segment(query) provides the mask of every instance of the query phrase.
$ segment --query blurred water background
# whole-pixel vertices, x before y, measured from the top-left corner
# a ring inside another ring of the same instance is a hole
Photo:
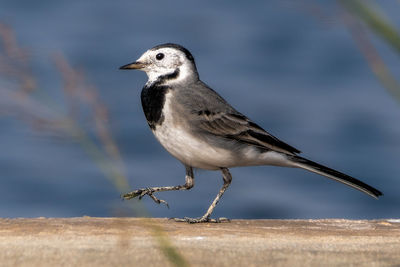
[[[395,98],[397,85],[378,78],[379,73],[390,71],[396,80],[400,77],[400,54],[393,44],[381,37],[342,3],[333,1],[168,1],[22,1],[0,0],[1,41],[0,74],[0,217],[73,216],[114,216],[126,213],[138,200],[121,201],[120,192],[144,187],[184,184],[184,167],[159,145],[146,124],[140,102],[140,91],[147,79],[143,72],[118,71],[118,67],[135,60],[146,50],[157,44],[171,42],[182,44],[194,54],[201,79],[215,89],[237,109],[279,138],[303,151],[303,155],[356,177],[384,192],[384,197],[377,201],[355,190],[304,170],[273,167],[232,168],[233,182],[214,212],[214,217],[245,218],[386,218],[399,216],[400,189],[400,101]],[[195,176],[196,187],[189,191],[159,193],[158,197],[169,202],[170,210],[146,197],[139,208],[156,217],[197,217],[203,215],[222,184],[220,172],[196,171]],[[399,1],[379,1],[379,10],[374,10],[396,28],[400,28]],[[13,32],[17,43],[13,43]]]

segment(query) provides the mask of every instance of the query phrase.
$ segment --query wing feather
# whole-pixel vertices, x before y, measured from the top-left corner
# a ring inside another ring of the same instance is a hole
[[[200,124],[199,125],[200,129],[211,134],[234,140],[238,142],[256,146],[268,150],[272,150],[290,154],[300,153],[300,151],[275,137],[269,133],[240,113],[226,113],[220,112],[216,113],[205,110],[198,112]]]

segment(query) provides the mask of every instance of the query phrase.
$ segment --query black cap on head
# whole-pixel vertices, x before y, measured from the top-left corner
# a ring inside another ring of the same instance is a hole
[[[157,49],[166,47],[173,48],[177,49],[183,52],[189,61],[194,62],[194,58],[191,53],[187,49],[180,45],[172,43],[164,43],[166,44],[161,44],[154,47],[151,49]]]

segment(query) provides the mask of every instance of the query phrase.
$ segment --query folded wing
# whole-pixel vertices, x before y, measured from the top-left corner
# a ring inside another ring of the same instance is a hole
[[[209,112],[208,110],[198,111],[200,129],[211,134],[246,144],[256,146],[263,149],[276,151],[293,155],[300,152],[300,151],[275,137],[266,131],[243,115],[239,113]]]

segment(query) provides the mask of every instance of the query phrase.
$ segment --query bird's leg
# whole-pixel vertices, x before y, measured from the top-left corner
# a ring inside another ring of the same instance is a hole
[[[232,179],[232,177],[228,169],[226,168],[221,168],[224,183],[222,187],[214,200],[210,206],[207,211],[202,217],[198,218],[190,218],[184,217],[186,218],[180,219],[174,218],[175,221],[179,222],[198,223],[207,222],[211,222],[218,223],[224,221],[229,221],[229,219],[225,218],[211,219],[210,217],[215,207],[224,193],[231,183]]]
[[[153,199],[157,204],[163,203],[169,208],[168,204],[165,200],[159,199],[155,196],[154,195],[155,192],[165,191],[182,190],[187,190],[191,189],[194,185],[194,180],[193,171],[192,167],[188,166],[185,166],[186,168],[185,184],[183,185],[174,186],[156,187],[152,187],[140,189],[122,195],[123,198],[128,200],[137,197],[141,200],[143,196],[147,195]]]

